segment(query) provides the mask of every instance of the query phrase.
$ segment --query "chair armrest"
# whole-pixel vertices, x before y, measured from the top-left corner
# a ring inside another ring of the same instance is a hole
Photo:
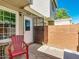
[[[7,52],[10,56],[11,53],[11,49],[12,43],[8,43],[10,44],[7,46]]]
[[[26,44],[23,40],[23,42],[25,46],[23,46],[28,48],[28,44]]]
[[[10,42],[8,46],[8,49],[11,49],[12,43]]]

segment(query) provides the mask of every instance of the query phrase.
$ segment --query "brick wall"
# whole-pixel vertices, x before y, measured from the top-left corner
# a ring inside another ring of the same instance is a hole
[[[47,44],[52,46],[54,47],[63,48],[61,49],[66,49],[77,50],[77,52],[79,48],[76,47],[79,47],[79,38],[78,37],[79,25],[78,24],[76,25],[59,25],[55,26],[49,25],[48,28],[48,43]]]

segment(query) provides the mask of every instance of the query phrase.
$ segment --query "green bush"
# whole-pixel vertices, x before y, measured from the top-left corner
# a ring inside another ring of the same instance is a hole
[[[68,14],[67,10],[66,10],[62,8],[59,9],[58,8],[55,16],[55,19],[63,19],[70,18],[69,14]]]

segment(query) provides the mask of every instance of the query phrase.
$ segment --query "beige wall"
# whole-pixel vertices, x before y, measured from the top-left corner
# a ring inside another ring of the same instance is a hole
[[[52,45],[51,46],[60,48],[65,49],[76,50],[77,52],[77,47],[79,46],[79,42],[77,41],[79,40],[78,35],[79,29],[79,25],[59,25],[57,26],[48,26],[48,45]]]
[[[19,34],[24,34],[24,16],[23,15],[19,17]]]
[[[50,17],[50,0],[33,0],[33,3],[30,7],[34,10],[47,17]]]

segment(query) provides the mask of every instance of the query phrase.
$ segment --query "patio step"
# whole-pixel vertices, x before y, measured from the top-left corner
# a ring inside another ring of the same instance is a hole
[[[45,53],[49,55],[57,57],[63,59],[64,54],[64,50],[57,48],[46,45],[42,45],[39,49],[38,47],[38,51]]]

